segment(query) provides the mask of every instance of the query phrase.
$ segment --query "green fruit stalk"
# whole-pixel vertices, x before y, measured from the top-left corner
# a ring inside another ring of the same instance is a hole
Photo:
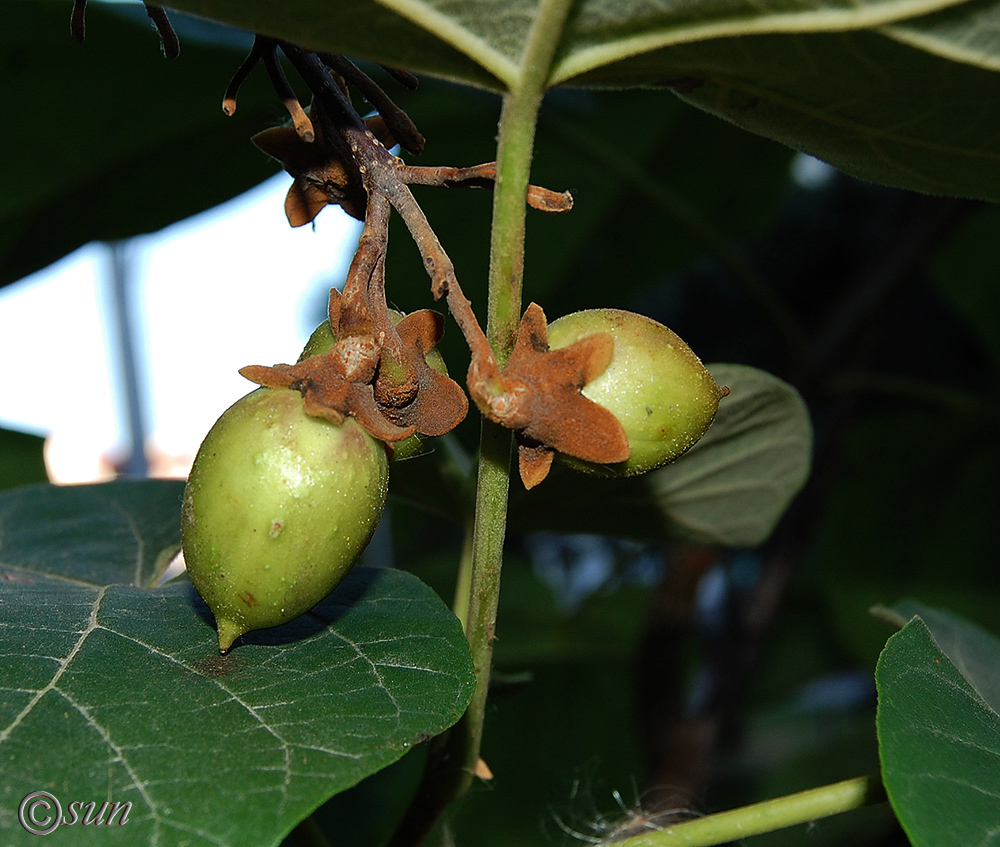
[[[304,414],[302,396],[294,390],[261,388],[240,399],[221,416],[204,440],[196,458],[184,494],[182,525],[183,552],[191,581],[214,613],[218,627],[220,652],[226,652],[238,637],[249,631],[282,624],[309,610],[338,585],[369,541],[381,516],[387,492],[388,462],[384,445],[374,439],[351,417],[340,425]]]
[[[607,369],[581,389],[584,396],[611,411],[624,427],[629,443],[629,458],[623,463],[600,465],[557,454],[562,461],[579,470],[605,476],[632,476],[660,467],[674,460],[696,443],[712,423],[720,400],[729,391],[717,385],[711,375],[687,344],[666,326],[639,314],[613,309],[596,309],[572,313],[550,324],[548,328],[549,349],[559,349],[593,333],[609,332],[614,340],[614,355]]]

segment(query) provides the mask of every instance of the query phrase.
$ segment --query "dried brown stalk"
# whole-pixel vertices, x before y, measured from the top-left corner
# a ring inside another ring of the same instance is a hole
[[[431,312],[418,312],[393,325],[385,302],[385,267],[390,209],[398,211],[420,251],[435,300],[444,297],[472,352],[467,382],[471,398],[486,417],[514,431],[519,445],[521,477],[528,488],[546,477],[555,451],[602,464],[626,460],[630,449],[622,426],[612,414],[583,396],[582,387],[606,369],[613,352],[613,338],[601,332],[555,352],[548,348],[546,316],[535,303],[525,313],[513,354],[502,369],[456,277],[454,267],[408,186],[492,188],[497,176],[495,162],[465,168],[409,166],[386,149],[403,135],[415,146],[420,134],[374,83],[343,57],[311,53],[289,44],[279,44],[314,95],[309,115],[315,132],[312,141],[287,126],[257,134],[253,142],[280,161],[295,179],[286,198],[286,214],[293,227],[308,223],[328,204],[336,204],[366,223],[341,300],[331,297],[331,325],[338,340],[331,351],[293,365],[244,369],[244,375],[263,384],[299,388],[307,399],[307,409],[328,404],[332,420],[353,414],[373,435],[392,442],[413,431],[443,435],[464,417],[469,403],[456,383],[428,367],[425,356],[441,337],[441,321]],[[531,206],[549,212],[563,212],[572,208],[572,196],[531,185],[526,198]],[[344,82],[355,84],[381,115],[362,122],[344,91]]]
[[[162,52],[166,58],[178,58],[180,50],[180,45],[178,37],[171,24],[163,7],[158,4],[142,1],[147,14],[157,30],[160,37]],[[74,0],[70,26],[71,36],[82,45],[85,41],[87,0]]]

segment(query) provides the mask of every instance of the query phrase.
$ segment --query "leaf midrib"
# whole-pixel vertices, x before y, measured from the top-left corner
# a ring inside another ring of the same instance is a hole
[[[594,69],[637,55],[668,47],[694,42],[748,35],[830,33],[873,28],[937,12],[961,4],[967,0],[905,0],[899,3],[884,3],[859,9],[832,10],[824,9],[811,12],[789,12],[759,16],[751,19],[735,18],[671,27],[665,27],[572,52],[554,65],[549,84],[556,85]]]
[[[434,35],[472,59],[511,89],[515,87],[520,74],[520,66],[506,55],[493,48],[480,37],[448,16],[442,14],[421,0],[375,0],[380,4]]]
[[[58,690],[58,683],[90,634],[99,627],[97,619],[100,607],[109,587],[103,587],[98,590],[98,594],[94,601],[87,624],[81,632],[80,636],[65,658],[61,661],[52,678],[46,685],[41,688],[31,700],[5,729],[0,732],[0,744],[3,744],[31,712],[48,691]]]
[[[555,86],[583,74],[628,58],[672,46],[745,35],[827,33],[877,28],[928,15],[961,5],[968,0],[900,0],[850,9],[823,9],[765,14],[754,17],[729,17],[725,19],[663,27],[576,50],[569,44],[569,52],[554,64],[549,77],[549,87]],[[498,79],[510,90],[517,86],[522,70],[522,62],[503,53],[455,19],[440,12],[424,0],[375,0],[381,5],[435,36],[470,58]],[[933,52],[954,60],[977,64],[972,58],[957,50],[944,53],[940,49]],[[924,43],[912,42],[912,46],[929,49]],[[897,33],[890,36],[905,41]]]

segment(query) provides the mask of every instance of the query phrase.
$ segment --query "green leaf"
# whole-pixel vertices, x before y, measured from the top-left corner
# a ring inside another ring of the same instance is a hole
[[[709,367],[718,384],[730,386],[731,394],[720,402],[716,419],[704,437],[681,460],[653,474],[650,485],[662,508],[684,536],[699,543],[754,546],[765,541],[791,501],[807,479],[811,464],[812,430],[808,411],[798,392],[787,383],[763,371],[742,365],[713,365]]]
[[[938,647],[946,654],[957,669],[994,712],[1000,713],[1000,676],[996,672],[1000,657],[1000,639],[976,625],[958,616],[926,606],[913,600],[905,600],[886,611],[901,627],[914,618],[919,617],[927,627]]]
[[[699,543],[739,547],[754,546],[764,542],[809,474],[813,434],[807,408],[796,390],[776,377],[751,367],[739,365],[710,365],[710,370],[718,383],[729,386],[732,393],[721,402],[714,422],[704,437],[676,462],[642,476],[624,479],[596,479],[560,467],[558,462],[544,483],[528,493],[512,486],[510,524],[517,529],[550,529],[641,538],[673,538]]]
[[[291,624],[250,635],[225,658],[218,655],[211,613],[184,580],[153,589],[143,587],[179,538],[181,483],[143,481],[70,488],[29,487],[0,494],[1,652],[18,658],[0,668],[0,829],[4,844],[34,843],[18,824],[15,810],[26,793],[44,788],[58,798],[67,814],[69,802],[132,802],[125,827],[74,829],[74,844],[122,843],[274,845],[324,800],[403,756],[411,746],[451,725],[464,712],[474,684],[467,646],[457,620],[428,588],[411,575],[392,570],[357,568],[325,602]]]
[[[64,3],[11,1],[0,4],[0,101],[6,105],[6,127],[0,145],[0,286],[45,266],[89,241],[122,239],[155,230],[217,204],[255,185],[279,169],[248,140],[254,133],[282,120],[285,114],[265,78],[251,80],[241,93],[237,114],[228,119],[220,108],[225,89],[245,50],[238,45],[221,46],[185,36],[182,16],[174,16],[182,37],[181,57],[167,61],[161,54],[155,33],[145,21],[140,27],[96,3],[87,8],[87,43],[82,47],[69,38],[70,7]],[[214,26],[207,35],[220,37],[232,33]]]
[[[1000,715],[998,711],[996,669],[1000,662],[1000,640],[971,624],[941,612],[906,603],[893,611],[899,616],[918,613],[888,641],[876,668],[879,702],[877,722],[883,778],[892,805],[914,847],[953,844],[1000,845]]]
[[[341,0],[335,4],[318,0],[299,0],[276,7],[261,0],[176,0],[175,7],[296,42],[422,70],[475,83],[484,78],[462,67],[448,48],[458,51],[507,87],[516,86],[527,41],[541,0],[506,0],[502,3],[443,0]],[[569,16],[552,73],[553,85],[599,68],[615,68],[604,82],[635,84],[648,78],[618,64],[627,59],[678,45],[755,33],[837,31],[876,26],[948,7],[959,0],[870,0],[858,3],[804,3],[787,0],[766,6],[739,0],[726,0],[708,7],[696,0],[654,5],[637,0],[578,0]]]
[[[740,126],[821,158],[858,177],[919,191],[994,200],[1000,197],[1000,130],[994,122],[975,117],[986,114],[1000,92],[1000,75],[991,70],[946,59],[892,39],[877,30],[852,33],[755,36],[673,48],[661,61],[645,57],[658,74],[683,75],[689,80],[682,99]]]
[[[689,102],[740,126],[823,158],[858,176],[922,191],[1000,199],[1000,129],[987,117],[1000,94],[1000,52],[995,45],[993,20],[1000,17],[997,2],[960,3],[955,0],[924,0],[756,4],[735,0],[708,5],[691,0],[655,5],[637,0],[578,0],[567,20],[550,74],[550,84],[609,86],[663,85],[676,88]],[[295,41],[476,84],[511,89],[519,85],[525,48],[539,7],[539,0],[510,0],[504,3],[443,0],[350,0],[333,4],[312,0],[276,5],[260,0],[179,0],[178,7]]]
[[[520,4],[434,3],[409,0],[378,2],[371,0],[296,0],[275,5],[264,0],[182,0],[170,4],[174,8],[310,47],[345,54],[450,79],[493,88],[503,88],[517,75],[515,56],[519,56],[536,4],[532,2]]]

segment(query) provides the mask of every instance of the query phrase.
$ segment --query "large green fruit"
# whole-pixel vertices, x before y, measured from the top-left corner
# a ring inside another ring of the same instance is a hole
[[[629,458],[625,462],[608,465],[593,464],[559,454],[559,458],[574,468],[606,476],[632,476],[660,467],[677,458],[701,438],[713,420],[720,400],[729,390],[720,388],[688,345],[666,326],[639,314],[613,309],[596,309],[572,313],[548,325],[548,341],[551,349],[561,348],[594,333],[609,332],[614,339],[614,355],[607,369],[583,388],[582,395],[611,411],[624,427],[629,443]]]
[[[285,623],[312,608],[340,582],[369,541],[381,515],[387,494],[388,468],[386,450],[351,417],[340,425],[304,414],[301,394],[293,390],[261,388],[240,399],[221,416],[204,440],[196,458],[184,493],[182,535],[185,561],[192,583],[213,611],[218,626],[220,651],[226,652],[236,638],[249,631]]]

